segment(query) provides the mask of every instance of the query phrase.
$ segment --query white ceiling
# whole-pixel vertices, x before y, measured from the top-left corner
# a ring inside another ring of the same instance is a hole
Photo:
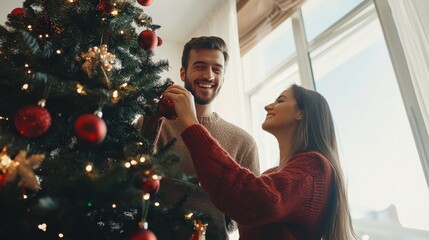
[[[161,29],[157,30],[157,35],[166,40],[184,43],[187,42],[190,35],[197,27],[199,23],[225,0],[153,0],[152,4],[147,7],[140,6],[136,0],[136,5],[142,7],[145,11],[145,13],[152,17],[153,23],[161,26]],[[6,19],[7,14],[16,7],[21,7],[23,0],[0,0],[0,20],[2,25]]]
[[[161,29],[157,30],[157,35],[166,40],[178,42],[187,42],[190,35],[198,26],[201,21],[202,21],[225,0],[153,0],[152,4],[147,7],[142,7],[147,15],[151,16],[153,23],[161,26]]]

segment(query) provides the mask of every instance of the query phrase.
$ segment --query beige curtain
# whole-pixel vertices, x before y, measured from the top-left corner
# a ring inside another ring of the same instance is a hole
[[[429,0],[423,0],[401,1],[395,0],[389,0],[389,4],[391,8],[392,13],[405,54],[416,94],[424,120],[426,127],[429,133],[429,82],[428,78],[429,74],[429,15],[427,14],[429,11]]]
[[[239,0],[237,6],[238,30],[239,31],[240,49],[242,55],[244,54],[261,40],[265,36],[286,19],[294,12],[301,7],[305,0]]]

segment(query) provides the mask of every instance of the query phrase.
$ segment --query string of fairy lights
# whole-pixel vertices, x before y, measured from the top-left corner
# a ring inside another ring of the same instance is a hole
[[[110,93],[110,102],[115,103],[119,101],[121,95],[133,90],[127,82],[113,88],[109,79],[108,73],[114,70],[116,66],[116,56],[108,51],[107,43],[99,46],[94,46],[89,48],[87,52],[82,52],[79,59],[83,61],[82,69],[90,79],[102,73],[104,83]],[[0,154],[1,171],[0,178],[4,178],[0,184],[12,180],[11,175],[18,174],[23,178],[32,181],[25,181],[34,183],[32,189],[40,189],[40,184],[39,180],[32,170],[36,168],[44,158],[44,155],[31,156],[27,157],[25,153],[21,159],[11,159],[7,152],[7,148],[5,146]],[[151,169],[144,171],[142,182],[139,187],[142,189],[142,218],[138,225],[142,230],[144,234],[148,229],[147,215],[150,197],[158,192],[160,184],[161,176]],[[162,44],[162,39],[157,36],[153,31],[146,29],[139,34],[138,41],[140,47],[146,50],[150,50]],[[97,9],[114,17],[120,16],[121,10],[120,4],[128,0],[117,0],[113,3],[107,0],[100,0]],[[37,32],[36,36],[39,41],[49,41],[53,34],[61,34],[62,30],[53,23],[48,17],[44,16],[41,20],[48,25],[50,32]],[[39,129],[35,132],[27,133],[28,129],[18,129],[21,134],[27,137],[36,137],[46,132],[51,123],[49,113],[44,109],[43,129]],[[190,212],[184,215],[185,220],[194,221],[195,230],[205,234],[205,230],[208,225],[200,220],[194,218],[194,213]],[[123,167],[129,169],[141,164],[146,164],[151,161],[146,156],[141,156],[123,163]],[[98,118],[90,121],[97,121],[97,126],[103,126],[104,122],[100,123],[102,116],[102,104],[91,116]],[[71,90],[82,96],[88,95],[86,88],[80,83],[76,83],[75,88]],[[100,142],[104,139],[107,129],[96,134],[101,136],[95,140],[90,140],[85,136],[76,136],[82,140],[90,142]],[[37,105],[38,109],[43,108],[49,95],[50,86],[45,87],[44,95]],[[24,63],[23,70],[26,75],[31,76],[37,71],[30,63]],[[87,162],[83,168],[86,173],[92,175],[96,175],[96,170],[93,163]],[[142,26],[149,26],[152,19],[140,16],[134,20]],[[16,8],[10,13],[17,16],[26,14],[24,8]],[[36,226],[40,231],[47,232],[49,228],[47,223],[40,223]],[[32,86],[32,82],[24,82],[20,89],[23,91],[29,91]],[[35,31],[38,27],[31,24],[26,26],[26,30],[31,33]],[[148,6],[153,1],[137,0],[143,6]],[[64,54],[63,49],[57,48],[52,51],[58,55]],[[38,160],[37,164],[27,164],[27,161],[36,158]],[[0,121],[10,121],[9,116],[0,116]],[[64,0],[68,4],[75,4],[80,0]],[[127,34],[127,30],[121,29],[117,31],[121,35]],[[111,203],[110,207],[113,209],[120,207],[117,203]],[[27,200],[29,197],[25,192],[21,195],[23,200]],[[160,202],[156,201],[153,204],[156,208],[161,206]],[[64,238],[65,234],[59,231],[58,238]],[[87,202],[87,207],[93,207],[93,202]],[[108,17],[101,17],[102,22],[108,21]],[[20,169],[32,169],[24,173]],[[142,146],[142,141],[135,144]],[[167,107],[172,108],[171,102]],[[75,124],[75,131],[77,125],[78,119]],[[0,55],[5,54],[1,50]]]

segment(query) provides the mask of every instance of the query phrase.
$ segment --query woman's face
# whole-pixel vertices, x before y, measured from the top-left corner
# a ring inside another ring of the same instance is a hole
[[[280,94],[274,102],[264,107],[267,112],[265,121],[263,122],[262,127],[265,131],[272,133],[273,135],[277,135],[277,133],[284,133],[284,131],[290,132],[290,130],[293,130],[298,123],[302,118],[302,114],[298,107],[298,105],[294,96],[292,88],[288,88]]]

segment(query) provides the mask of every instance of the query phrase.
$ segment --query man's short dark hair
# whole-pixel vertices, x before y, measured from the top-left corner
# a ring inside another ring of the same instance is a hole
[[[224,57],[225,62],[225,66],[227,64],[229,57],[226,44],[222,38],[214,36],[200,36],[202,37],[192,38],[189,42],[188,41],[184,47],[182,57],[182,67],[186,70],[188,66],[189,56],[192,49],[199,50],[206,49],[210,49],[217,50],[221,51]]]

